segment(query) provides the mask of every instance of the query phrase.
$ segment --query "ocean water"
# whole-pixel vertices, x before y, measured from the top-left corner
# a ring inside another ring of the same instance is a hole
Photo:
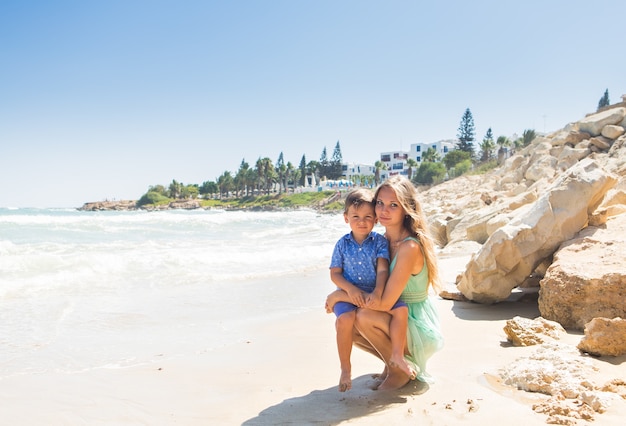
[[[213,210],[145,212],[83,212],[71,209],[0,209],[0,377],[49,371],[73,372],[96,368],[119,368],[216,348],[249,338],[247,330],[265,320],[313,309],[323,309],[324,296],[334,288],[326,274],[334,244],[348,229],[341,214],[321,214],[307,210],[283,212],[232,212]]]

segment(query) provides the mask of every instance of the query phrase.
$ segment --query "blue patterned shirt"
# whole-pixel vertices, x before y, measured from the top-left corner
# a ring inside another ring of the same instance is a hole
[[[388,243],[385,237],[375,232],[371,232],[361,245],[356,242],[351,233],[346,234],[336,243],[331,260],[330,268],[342,268],[345,279],[359,288],[367,292],[372,292],[376,284],[376,266],[378,257],[389,260],[389,254]]]

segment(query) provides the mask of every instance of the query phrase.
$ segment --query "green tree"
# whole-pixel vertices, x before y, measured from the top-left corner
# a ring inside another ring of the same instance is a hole
[[[199,191],[199,186],[196,184],[187,184],[189,185],[184,185],[181,190],[181,198],[186,199],[195,199],[198,197]]]
[[[599,110],[602,108],[610,105],[609,94],[608,89],[606,89],[602,97],[600,98],[597,109]]]
[[[149,187],[149,192],[154,192],[160,194],[165,197],[168,197],[169,195],[168,190],[162,185],[156,185]]]
[[[437,152],[435,148],[431,147],[429,147],[424,153],[422,157],[422,161],[425,162],[436,162],[440,160],[440,156]]]
[[[199,189],[200,194],[203,195],[210,195],[218,193],[219,189],[216,183],[212,181],[207,181],[203,182]]]
[[[469,108],[467,108],[464,113],[461,120],[457,136],[459,140],[457,144],[458,149],[462,151],[469,152],[473,158],[474,152],[473,142],[475,138],[475,129],[474,120],[471,112]]]
[[[264,159],[259,158],[256,164],[257,174],[259,181],[259,189],[264,190],[267,195],[269,195],[273,185],[276,181],[276,174],[272,162],[268,157],[262,158]]]
[[[523,131],[522,139],[523,143],[523,146],[527,146],[536,138],[536,134],[535,130],[531,129],[527,129]]]
[[[218,188],[219,186],[220,197],[228,196],[229,193],[234,190],[235,186],[233,177],[229,171],[225,171],[222,175],[218,177],[217,182]]]
[[[417,167],[418,165],[417,161],[411,158],[408,158],[406,162],[407,166],[407,176],[410,181],[412,179],[413,169]]]
[[[283,194],[282,193],[283,188],[286,189],[286,182],[287,176],[286,178],[287,170],[286,165],[283,156],[283,152],[281,152],[278,159],[276,163],[275,169],[278,181],[279,187],[279,194]]]
[[[299,165],[300,176],[299,185],[304,187],[306,185],[305,178],[306,180],[307,169],[306,156],[303,154]]]
[[[248,194],[247,179],[247,175],[250,168],[248,163],[243,158],[238,170],[234,177],[234,181],[236,196],[245,191],[246,195]]]
[[[507,137],[503,136],[499,136],[497,139],[496,143],[499,147],[498,152],[498,164],[502,164],[502,163],[507,156],[508,148],[509,147],[511,146],[511,142]]]
[[[154,205],[168,202],[170,199],[164,195],[158,192],[149,190],[147,193],[141,196],[137,203],[139,207],[150,204]]]
[[[473,163],[472,163],[471,159],[466,159],[456,164],[454,168],[454,172],[452,177],[458,177],[471,170],[472,168]]]
[[[443,160],[442,160],[445,166],[448,170],[455,168],[457,164],[465,160],[471,160],[471,154],[467,152],[457,149],[456,149],[447,153]]]
[[[297,174],[297,170],[293,165],[292,163],[288,161],[286,165],[285,176],[285,192],[288,192],[288,187],[291,186],[292,188],[296,186]]]
[[[306,169],[307,176],[312,176],[313,181],[311,183],[312,186],[316,186],[319,184],[320,176],[320,163],[314,160],[311,160],[307,165],[307,171]]]
[[[342,165],[343,160],[339,141],[337,141],[329,164],[328,179],[339,179],[343,176]]]
[[[183,184],[174,180],[173,179],[169,186],[169,197],[175,199],[177,199],[181,197],[182,193]]]
[[[330,163],[328,159],[326,146],[325,148],[324,146],[322,153],[321,153],[319,162],[318,169],[319,172],[322,177],[328,177]]]
[[[382,170],[386,170],[387,168],[386,164],[380,160],[375,162],[375,169],[374,182],[377,186],[380,182],[380,171]]]
[[[427,184],[438,183],[442,181],[445,177],[446,173],[446,169],[444,165],[440,162],[422,162],[413,179],[413,182],[417,184]]]
[[[495,148],[495,143],[493,137],[492,129],[489,127],[486,133],[480,146],[481,150],[481,161],[488,161],[491,159],[492,153]]]
[[[294,192],[295,188],[300,185],[300,179],[301,172],[300,168],[296,168],[291,162],[287,162],[287,181],[288,187],[292,187],[292,192]]]
[[[258,171],[253,168],[248,168],[246,171],[245,177],[244,177],[246,188],[246,195],[249,195],[254,194],[254,189],[259,187],[258,186],[258,177],[257,172]]]

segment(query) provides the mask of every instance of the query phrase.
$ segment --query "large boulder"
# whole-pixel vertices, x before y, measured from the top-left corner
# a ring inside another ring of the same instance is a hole
[[[518,215],[513,217],[511,222],[495,231],[476,254],[472,256],[458,282],[458,290],[468,299],[482,303],[495,303],[506,299],[510,294],[511,290],[521,284],[544,259],[552,255],[561,243],[574,237],[587,223],[589,214],[595,209],[609,189],[615,185],[616,178],[601,168],[598,163],[590,159],[585,159],[560,176],[530,208],[521,209]]]
[[[601,135],[602,129],[608,125],[619,125],[626,116],[626,108],[620,107],[618,108],[613,108],[597,113],[590,115],[579,121],[578,125],[581,132],[585,132],[593,136],[597,136]]]
[[[567,329],[583,330],[586,324],[594,318],[601,317],[612,319],[617,317],[626,318],[626,213],[608,219],[605,225],[597,227],[590,226],[581,231],[577,237],[563,244],[555,254],[553,262],[546,272],[545,277],[541,280],[538,306],[542,317],[559,323]]]

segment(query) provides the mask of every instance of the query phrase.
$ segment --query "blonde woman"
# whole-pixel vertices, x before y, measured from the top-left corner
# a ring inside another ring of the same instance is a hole
[[[390,331],[391,316],[388,312],[398,299],[406,303],[409,309],[407,340],[404,355],[409,364],[417,373],[417,379],[426,382],[433,381],[426,370],[427,361],[443,344],[437,311],[429,297],[429,289],[439,287],[439,274],[434,242],[427,232],[427,224],[418,197],[416,188],[406,177],[393,176],[378,187],[374,196],[376,215],[380,224],[385,227],[385,237],[389,243],[391,263],[390,274],[381,298],[373,301],[356,311],[354,344],[362,349],[375,355],[385,362],[385,368],[375,388],[382,390],[392,390],[401,388],[412,379],[393,359]],[[336,302],[346,300],[346,293],[334,292],[327,298],[327,305],[332,308]]]

